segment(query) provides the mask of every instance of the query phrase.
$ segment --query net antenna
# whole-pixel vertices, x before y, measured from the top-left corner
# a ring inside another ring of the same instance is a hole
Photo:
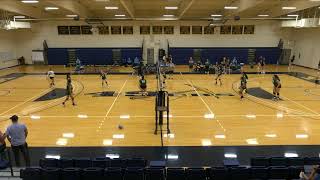
[[[163,79],[164,81],[163,75],[161,69],[161,65],[159,60],[157,63],[157,72],[156,74],[157,78],[156,76],[157,80],[157,90],[158,92],[163,90],[164,88]]]

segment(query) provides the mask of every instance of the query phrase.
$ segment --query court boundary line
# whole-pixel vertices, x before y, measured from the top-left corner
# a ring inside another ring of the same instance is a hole
[[[203,99],[200,95],[199,93],[194,86],[192,82],[188,79],[186,79],[185,82],[187,82],[192,86],[193,90],[197,93],[198,97],[199,97],[206,107],[210,112],[212,114],[215,116],[213,112],[209,106]],[[224,132],[226,132],[226,130],[219,120],[215,118],[215,119],[218,123],[220,127],[221,127]],[[181,72],[180,73],[180,74],[182,78],[183,79],[184,79]]]
[[[104,115],[92,115],[91,117],[89,114],[87,118],[80,118],[77,116],[57,116],[51,115],[53,116],[47,115],[49,116],[46,115],[42,116],[38,116],[41,118],[77,118],[81,119],[96,118],[101,118],[106,116]],[[283,117],[320,117],[320,115],[301,115],[287,114],[283,114]],[[233,115],[231,114],[229,115],[215,115],[215,117],[223,118],[234,117],[243,117],[247,118],[246,115],[241,114],[237,115]],[[169,117],[173,119],[176,118],[203,118],[203,115],[193,116],[183,116],[177,115],[179,116],[175,116]],[[150,115],[139,115],[135,116],[130,116],[130,118],[154,118],[154,116]],[[256,117],[277,117],[277,115],[267,114],[255,114]],[[117,116],[112,115],[114,116],[107,116],[110,118],[117,118],[121,119],[120,116],[121,115]],[[24,115],[22,116],[19,117],[27,118],[31,118],[32,115]],[[1,117],[7,117],[5,116],[0,116]],[[36,116],[36,114],[32,114],[35,116]],[[280,117],[279,119],[281,119]]]

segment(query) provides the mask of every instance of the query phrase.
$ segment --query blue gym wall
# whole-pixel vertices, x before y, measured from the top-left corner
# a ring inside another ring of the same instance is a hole
[[[174,63],[179,65],[180,64],[188,64],[189,57],[194,55],[193,54],[195,49],[200,50],[201,50],[201,57],[202,61],[209,59],[211,63],[215,63],[216,62],[224,57],[228,57],[232,60],[235,56],[240,62],[247,63],[248,55],[248,50],[251,49],[255,49],[256,51],[256,57],[262,56],[266,58],[266,63],[269,64],[276,64],[279,58],[281,51],[282,50],[277,47],[273,47],[255,48],[194,48],[174,47],[170,47],[169,50],[169,54],[171,54],[173,58]]]
[[[140,60],[142,56],[142,48],[49,48],[48,51],[48,64],[51,65],[66,65],[68,62],[68,49],[72,49],[76,50],[76,57],[79,58],[84,65],[109,65],[113,64],[112,55],[112,50],[115,49],[120,49],[121,51],[121,59],[126,59],[130,58],[133,60],[137,56]]]

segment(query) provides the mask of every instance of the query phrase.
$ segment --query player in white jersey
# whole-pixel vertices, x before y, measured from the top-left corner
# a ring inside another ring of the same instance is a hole
[[[49,82],[49,87],[51,88],[55,86],[55,75],[54,71],[50,68],[48,72],[47,73],[47,78]]]

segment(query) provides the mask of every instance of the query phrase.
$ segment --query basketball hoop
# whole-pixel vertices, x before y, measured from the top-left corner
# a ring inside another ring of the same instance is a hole
[[[9,16],[9,12],[7,11],[0,10],[0,29],[10,30],[11,28],[10,24],[11,24],[10,18]]]

